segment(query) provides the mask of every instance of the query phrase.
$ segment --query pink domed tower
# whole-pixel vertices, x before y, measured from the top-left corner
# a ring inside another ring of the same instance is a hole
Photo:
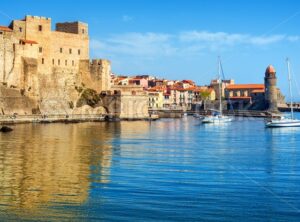
[[[278,112],[277,103],[277,88],[276,84],[277,84],[276,72],[273,66],[271,65],[269,65],[266,70],[265,75],[265,79],[264,77],[265,83],[265,101],[266,109],[271,112]]]

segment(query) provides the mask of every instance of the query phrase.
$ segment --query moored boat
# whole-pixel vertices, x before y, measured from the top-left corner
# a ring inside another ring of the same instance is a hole
[[[208,116],[204,116],[201,120],[202,123],[214,123],[212,124],[226,123],[231,122],[233,119],[230,117],[223,115],[222,98],[222,87],[221,70],[222,66],[221,65],[221,60],[219,57],[218,66],[218,72],[219,90],[219,110],[214,113],[213,114]]]
[[[217,116],[210,115],[212,116],[207,116],[202,119],[202,123],[212,123],[216,124],[221,123],[231,122],[232,120],[233,119],[227,116],[221,115],[215,115]]]
[[[286,118],[282,117],[281,119],[273,119],[265,124],[267,125],[265,126],[270,127],[300,127],[300,120],[290,118]]]

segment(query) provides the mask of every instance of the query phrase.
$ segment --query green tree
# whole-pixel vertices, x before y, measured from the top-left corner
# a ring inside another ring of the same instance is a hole
[[[210,92],[206,90],[205,91],[201,91],[200,94],[200,96],[201,100],[205,100],[203,101],[208,100],[209,96],[210,96]]]

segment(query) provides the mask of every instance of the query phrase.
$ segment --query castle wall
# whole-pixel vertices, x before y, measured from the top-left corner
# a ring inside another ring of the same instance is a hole
[[[112,108],[114,108],[116,104],[118,108],[117,110],[119,113],[118,112],[118,117],[122,119],[142,119],[147,118],[149,117],[148,106],[148,98],[149,98],[146,92],[142,90],[142,87],[136,86],[114,86],[110,89],[114,92],[118,92],[118,94],[113,96],[119,99],[117,104],[113,103],[107,104],[105,105]],[[109,109],[109,110],[111,114],[111,109]]]
[[[26,24],[25,21],[17,20],[13,20],[10,26],[10,28],[13,30],[13,34],[16,39],[25,39],[26,28]]]
[[[56,26],[56,31],[61,32],[77,34],[86,35],[88,34],[88,25],[86,23],[78,22],[66,22],[64,23],[57,23]]]
[[[34,16],[27,16],[25,21],[26,25],[26,39],[36,41],[38,44],[37,54],[39,67],[38,68],[38,72],[51,74],[52,66],[59,66],[71,68],[78,69],[79,59],[89,59],[89,42],[88,33],[82,34],[67,33],[60,31],[51,31],[51,19],[49,18]],[[80,23],[80,28],[87,30],[84,23]],[[73,23],[66,23],[65,28],[61,30],[67,31],[67,26]]]
[[[51,19],[37,16],[26,16],[24,20],[13,20],[7,32],[0,32],[0,83],[8,89],[14,89],[21,94],[22,99],[27,99],[35,102],[34,108],[27,108],[22,101],[18,99],[21,108],[23,105],[27,112],[38,107],[42,114],[71,114],[74,110],[74,106],[81,95],[82,89],[94,89],[99,93],[102,91],[109,91],[111,88],[111,62],[103,59],[89,60],[89,46],[88,25],[80,22],[66,23],[57,23],[55,32],[51,30]],[[13,97],[10,97],[6,100],[8,101]],[[121,105],[117,108],[121,110]],[[6,102],[1,103],[10,105]],[[9,104],[14,107],[14,104]]]
[[[14,63],[14,42],[16,41],[13,36],[13,33],[11,32],[2,32],[2,34],[0,34],[0,84],[1,82],[3,83],[7,82],[7,78],[9,77],[12,71]]]
[[[36,101],[27,97],[22,95],[20,92],[20,90],[8,88],[0,85],[0,115],[12,115],[16,113],[20,115],[25,115],[32,114],[33,110],[37,108],[38,107]]]
[[[81,80],[84,85],[94,89],[98,92],[105,91],[107,91],[111,89],[111,65],[110,61],[103,59],[99,59],[95,60],[81,60],[79,66],[79,71]]]

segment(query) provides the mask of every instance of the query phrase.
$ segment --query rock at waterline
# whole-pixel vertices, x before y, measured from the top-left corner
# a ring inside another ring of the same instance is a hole
[[[13,131],[13,129],[7,126],[3,126],[0,128],[0,132],[6,133],[9,132]]]

